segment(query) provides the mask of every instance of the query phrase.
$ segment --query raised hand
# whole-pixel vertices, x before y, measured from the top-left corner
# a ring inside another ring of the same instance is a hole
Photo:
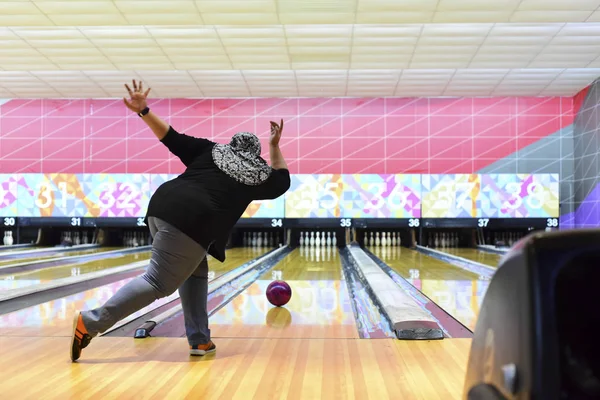
[[[132,80],[133,90],[126,84],[124,85],[128,92],[130,97],[128,101],[124,96],[123,100],[125,104],[130,110],[134,112],[139,113],[146,108],[147,104],[146,99],[151,90],[149,87],[144,93],[143,88],[143,84],[140,80],[139,85],[138,85],[135,80]]]
[[[278,146],[280,141],[281,136],[283,129],[283,119],[281,119],[281,123],[279,126],[276,122],[270,121],[271,126],[271,130],[270,141],[271,146]]]

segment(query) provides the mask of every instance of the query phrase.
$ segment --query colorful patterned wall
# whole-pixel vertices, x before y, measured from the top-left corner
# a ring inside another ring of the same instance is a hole
[[[408,219],[429,218],[555,218],[559,216],[559,178],[558,174],[376,174],[291,174],[291,186],[284,195],[272,200],[255,201],[246,210],[242,218],[385,218]],[[145,216],[152,194],[164,183],[177,176],[168,174],[60,174],[0,174],[0,217],[116,217],[139,218]]]
[[[236,131],[253,131],[266,141],[270,120],[285,119],[285,135],[282,146],[292,173],[380,174],[403,173],[545,172],[561,173],[555,158],[536,160],[529,165],[523,163],[528,157],[521,157],[523,167],[518,171],[482,171],[505,157],[512,160],[519,151],[570,126],[573,121],[573,98],[549,98],[337,99],[273,99],[211,100],[175,99],[152,100],[151,108],[182,132],[224,142]],[[180,173],[183,166],[154,137],[141,120],[126,109],[121,100],[29,100],[17,99],[0,104],[0,172],[5,173]],[[550,167],[539,172],[540,163]]]

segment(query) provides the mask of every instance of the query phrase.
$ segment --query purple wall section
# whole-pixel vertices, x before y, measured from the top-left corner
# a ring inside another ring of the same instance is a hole
[[[574,167],[573,189],[574,205],[574,211],[561,216],[560,224],[562,229],[600,227],[600,78],[574,98],[575,103],[581,103],[575,118],[573,131]]]

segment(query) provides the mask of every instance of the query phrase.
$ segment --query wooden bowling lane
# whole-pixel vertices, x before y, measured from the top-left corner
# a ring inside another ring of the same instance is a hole
[[[457,256],[470,260],[494,267],[497,267],[501,257],[500,255],[471,248],[438,248],[435,250],[438,250]]]
[[[69,336],[73,316],[76,311],[96,308],[104,303],[122,287],[133,278],[127,278],[110,284],[77,293],[69,296],[33,306],[4,315],[0,315],[0,336]],[[260,250],[245,248],[227,249],[227,258],[224,264],[209,257],[209,267],[215,278],[263,254],[267,250]],[[153,307],[166,303],[168,299],[159,299],[150,306]],[[144,308],[136,313],[141,315],[146,313],[148,308]]]
[[[118,247],[99,247],[101,248],[96,248],[74,251],[69,251],[59,252],[52,254],[46,254],[39,256],[30,257],[25,255],[21,258],[16,258],[10,259],[0,260],[0,266],[43,260],[47,260],[57,258],[72,256],[84,255],[101,253],[103,252],[117,250],[120,248]]]
[[[474,330],[481,302],[489,284],[489,280],[452,265],[404,247],[373,247],[368,249],[385,262],[394,270],[414,286],[420,290],[443,309],[470,329]]]
[[[151,251],[141,252],[142,253],[127,254],[117,257],[106,259],[89,261],[80,263],[72,262],[66,265],[9,275],[4,275],[0,277],[0,291],[4,291],[38,284],[72,276],[82,275],[88,273],[112,268],[135,262],[150,259]]]
[[[0,348],[8,349],[0,359],[0,369],[8,379],[0,379],[0,392],[5,399],[42,399],[46,400],[81,399],[97,400],[128,399],[245,399],[264,400],[278,399],[295,400],[336,399],[390,399],[461,400],[470,344],[470,339],[449,339],[434,341],[419,341],[340,339],[220,339],[216,353],[203,357],[189,357],[186,339],[153,337],[143,340],[113,337],[96,338],[84,351],[78,363],[68,362],[69,338],[0,337]]]
[[[303,247],[295,250],[271,270],[266,273],[211,317],[210,326],[213,337],[276,338],[359,338],[348,290],[343,276],[339,252],[336,248],[319,248]],[[273,279],[284,280],[289,284],[293,292],[290,302],[281,308],[272,306],[267,300],[265,295],[267,286]]]

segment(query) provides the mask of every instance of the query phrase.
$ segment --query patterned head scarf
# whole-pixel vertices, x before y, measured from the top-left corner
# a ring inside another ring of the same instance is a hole
[[[265,160],[260,156],[261,152],[261,147],[259,139],[253,133],[247,132],[235,133],[229,144],[216,144],[213,148],[212,153],[213,159],[218,168],[238,182],[251,186],[260,185],[268,179],[272,170]]]

